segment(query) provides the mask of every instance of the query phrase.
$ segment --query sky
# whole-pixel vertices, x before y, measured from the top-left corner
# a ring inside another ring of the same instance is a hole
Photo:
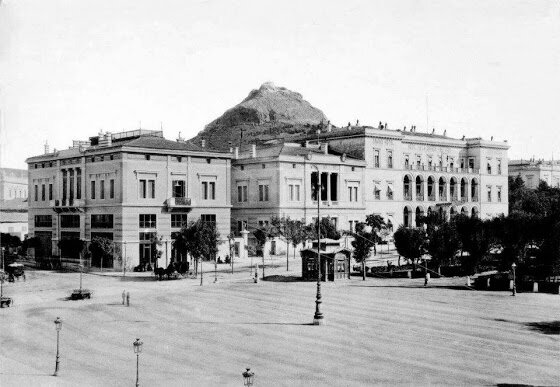
[[[0,159],[2,167],[26,168],[25,158],[43,153],[45,140],[52,148],[65,149],[76,139],[86,139],[102,131],[163,128],[166,138],[193,137],[207,124],[246,97],[251,90],[268,81],[301,93],[312,105],[322,110],[335,125],[346,125],[349,121],[372,125],[382,121],[394,129],[416,125],[418,131],[430,130],[456,137],[466,136],[509,141],[509,158],[560,158],[560,1],[529,0],[475,1],[427,0],[365,1],[169,0],[5,0],[0,3]]]

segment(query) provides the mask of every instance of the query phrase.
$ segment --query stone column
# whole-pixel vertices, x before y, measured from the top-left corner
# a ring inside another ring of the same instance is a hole
[[[428,201],[429,200],[428,195],[428,180],[426,177],[423,182],[423,187],[424,201]]]

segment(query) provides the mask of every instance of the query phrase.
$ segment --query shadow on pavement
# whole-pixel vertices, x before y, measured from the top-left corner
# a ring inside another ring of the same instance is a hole
[[[267,276],[263,279],[261,279],[265,281],[276,282],[307,282],[309,281],[304,281],[301,276],[287,275],[288,276],[280,275],[273,275],[271,276]]]
[[[552,335],[560,335],[560,321],[547,321],[545,322],[531,322],[525,323],[525,326],[529,327],[531,330],[540,332],[540,333]]]
[[[229,322],[209,321],[196,321],[192,322],[180,322],[183,324],[202,324],[225,325],[281,325],[290,326],[288,325],[295,326],[311,326],[315,324],[311,323],[286,323],[278,322],[280,323],[272,322]]]
[[[426,289],[439,289],[460,290],[476,290],[472,288],[465,285],[430,285],[426,286],[414,284],[408,285],[356,285],[352,284],[351,287],[358,287],[381,288],[400,288],[407,289],[405,288]]]

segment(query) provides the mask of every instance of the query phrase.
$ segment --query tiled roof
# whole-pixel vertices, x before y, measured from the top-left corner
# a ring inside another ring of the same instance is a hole
[[[130,147],[146,148],[168,150],[190,151],[197,152],[220,153],[227,154],[228,152],[218,150],[197,145],[187,142],[180,142],[168,140],[159,137],[149,136],[143,136],[132,140],[121,143],[119,145]]]

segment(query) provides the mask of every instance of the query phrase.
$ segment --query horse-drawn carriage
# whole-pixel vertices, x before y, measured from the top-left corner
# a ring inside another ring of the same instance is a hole
[[[4,297],[3,294],[3,284],[7,275],[4,271],[0,269],[0,308],[1,308],[5,307],[3,306],[10,307],[11,304],[13,304],[13,299],[9,297]]]
[[[154,274],[158,280],[162,280],[164,276],[167,276],[167,279],[176,279],[184,277],[188,273],[189,269],[189,262],[171,262],[166,269],[159,267],[154,270]]]

